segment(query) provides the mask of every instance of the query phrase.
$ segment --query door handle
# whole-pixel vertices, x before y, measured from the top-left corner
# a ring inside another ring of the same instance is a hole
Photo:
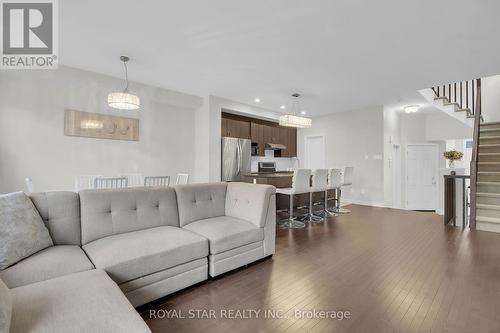
[[[237,143],[237,173],[240,173],[241,171],[241,157],[242,159],[241,147],[239,143]]]

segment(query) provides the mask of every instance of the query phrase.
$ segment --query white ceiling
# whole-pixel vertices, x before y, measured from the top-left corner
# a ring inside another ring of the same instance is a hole
[[[492,75],[500,73],[500,22],[497,17],[500,12],[500,1],[494,0],[392,0],[197,0],[142,1],[132,0],[61,0],[59,4],[61,37],[60,44],[60,60],[61,64],[119,77],[123,75],[119,55],[130,55],[129,74],[131,80],[202,96],[215,95],[254,105],[254,97],[261,98],[260,106],[279,111],[279,105],[290,104],[290,94],[297,91],[303,95],[303,107],[311,115],[351,110],[377,104],[403,103],[418,90],[439,83]]]

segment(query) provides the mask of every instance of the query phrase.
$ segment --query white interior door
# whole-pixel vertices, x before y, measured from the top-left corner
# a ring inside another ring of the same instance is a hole
[[[309,136],[305,138],[305,152],[306,156],[305,161],[305,168],[312,169],[312,170],[319,169],[324,169],[326,165],[326,158],[325,153],[326,153],[324,136]]]
[[[416,210],[436,210],[437,202],[437,187],[438,155],[438,150],[436,145],[407,145],[406,173],[406,208]]]

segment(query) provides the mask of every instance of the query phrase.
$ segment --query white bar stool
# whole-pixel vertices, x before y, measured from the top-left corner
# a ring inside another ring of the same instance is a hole
[[[292,188],[277,188],[276,193],[288,195],[290,200],[289,203],[289,218],[285,222],[280,224],[280,228],[288,228],[292,229],[303,228],[305,227],[305,223],[297,221],[293,214],[293,199],[294,195],[299,194],[309,193],[310,189],[310,185],[311,169],[298,169],[294,171],[292,179]]]
[[[343,170],[341,169],[329,169],[328,185],[328,189],[330,190],[334,190],[335,194],[335,205],[331,209],[327,209],[329,216],[338,216],[337,212],[337,208],[339,200],[338,191],[341,188],[342,184],[342,178]],[[327,202],[326,205],[327,207]]]
[[[312,180],[312,185],[309,191],[309,210],[308,214],[304,217],[303,221],[311,223],[318,223],[323,222],[323,217],[314,214],[313,207],[313,193],[322,192],[326,192],[328,183],[328,169],[318,169],[313,173]]]
[[[340,207],[340,201],[342,193],[342,187],[352,185],[354,168],[352,167],[345,167],[344,170],[342,180],[342,185],[338,190],[338,199],[337,201],[336,212],[342,214],[346,214],[352,212],[348,209]]]

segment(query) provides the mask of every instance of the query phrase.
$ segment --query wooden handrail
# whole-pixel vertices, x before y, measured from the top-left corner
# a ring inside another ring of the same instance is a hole
[[[457,96],[457,83],[445,85],[436,86],[432,88],[437,98],[444,98],[447,103],[456,103],[461,111],[467,111],[467,116],[473,116],[474,121],[473,128],[473,141],[472,154],[470,166],[470,228],[475,230],[476,224],[476,202],[477,184],[478,156],[478,152],[480,131],[480,127],[482,119],[481,110],[481,79],[475,79],[471,80],[459,82],[459,89],[460,96]],[[465,85],[465,89],[461,89],[463,85]],[[452,91],[452,84],[453,86],[453,94]]]
[[[473,144],[472,151],[472,155],[470,167],[470,174],[471,178],[470,185],[470,228],[475,230],[476,226],[476,206],[477,202],[476,198],[477,188],[477,174],[479,155],[478,156],[479,146],[480,127],[481,121],[481,79],[477,79],[477,83],[476,100],[476,104],[474,118]]]

